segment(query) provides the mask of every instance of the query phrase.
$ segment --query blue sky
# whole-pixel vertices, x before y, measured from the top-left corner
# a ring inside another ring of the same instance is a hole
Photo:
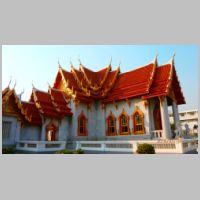
[[[25,91],[22,97],[23,100],[28,100],[30,96],[32,88],[32,81],[36,88],[47,91],[48,86],[47,83],[48,81],[52,86],[58,69],[58,59],[63,69],[70,70],[70,59],[75,67],[78,67],[79,59],[83,65],[95,71],[100,69],[108,65],[112,56],[112,66],[114,70],[120,64],[121,72],[129,71],[144,65],[152,61],[158,52],[158,64],[160,65],[169,61],[176,50],[175,65],[176,69],[182,88],[186,101],[186,105],[178,107],[182,110],[197,108],[198,104],[198,47],[193,45],[14,45],[4,45],[2,48],[2,87],[3,89],[8,85],[11,75],[12,77],[11,88],[14,84],[15,80],[17,81],[16,88],[17,94],[25,90]]]

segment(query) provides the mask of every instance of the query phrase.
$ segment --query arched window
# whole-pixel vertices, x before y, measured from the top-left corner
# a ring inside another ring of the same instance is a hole
[[[111,111],[109,115],[107,118],[107,130],[106,134],[107,136],[111,136],[116,135],[116,119],[114,115],[113,115]]]
[[[51,123],[47,125],[46,128],[46,141],[55,141],[56,139],[56,133],[57,129],[55,125]]]
[[[136,110],[133,114],[133,133],[136,134],[143,134],[145,133],[144,124],[144,116],[143,112],[138,109],[136,109]]]
[[[130,133],[129,126],[129,117],[124,110],[123,110],[118,119],[119,119],[120,133],[122,135],[128,135]]]
[[[78,136],[87,136],[87,119],[83,112],[83,110],[78,117]]]

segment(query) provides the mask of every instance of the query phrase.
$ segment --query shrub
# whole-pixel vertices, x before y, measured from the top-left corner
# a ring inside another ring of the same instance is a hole
[[[81,149],[76,150],[74,153],[77,154],[84,154],[84,151]]]
[[[55,153],[57,154],[73,154],[73,151],[71,150],[60,150]]]
[[[153,146],[149,144],[143,143],[145,144],[139,144],[137,149],[137,153],[140,154],[155,154],[155,150]]]
[[[14,154],[15,152],[15,148],[11,147],[6,147],[8,148],[2,148],[2,153],[5,154]]]
[[[84,154],[84,151],[82,149],[78,149],[78,150],[73,151],[75,150],[60,150],[55,153],[58,154]]]

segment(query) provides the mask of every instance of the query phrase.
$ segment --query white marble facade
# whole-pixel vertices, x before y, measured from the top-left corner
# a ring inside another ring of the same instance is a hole
[[[151,132],[155,131],[154,123],[153,110],[155,105],[154,103],[154,99],[150,99],[149,101],[145,101],[140,98],[132,98],[134,99],[125,100],[113,103],[108,104],[103,108],[100,101],[93,101],[89,108],[87,104],[80,103],[76,106],[72,100],[69,105],[73,114],[71,117],[66,117],[62,119],[55,119],[42,117],[43,119],[43,123],[42,127],[39,127],[27,125],[21,127],[20,122],[16,118],[12,117],[3,117],[3,121],[7,121],[12,123],[10,131],[9,138],[3,138],[3,144],[16,144],[14,143],[20,140],[46,141],[46,128],[49,124],[53,124],[57,127],[56,132],[56,140],[61,141],[70,141],[74,143],[78,140],[108,140],[145,139],[149,139],[152,137]],[[163,130],[162,138],[172,138],[169,120],[168,107],[166,97],[160,101],[161,118]],[[133,127],[132,115],[137,108],[144,114],[144,126],[145,134],[139,135],[134,135],[132,131]],[[119,123],[118,118],[122,111],[125,111],[129,117],[129,121],[130,135],[119,135]],[[106,119],[109,115],[111,111],[116,118],[116,124],[117,136],[106,136],[106,132],[107,126]],[[78,136],[78,117],[81,112],[83,112],[87,119],[87,124],[88,136]],[[174,112],[178,112],[177,105],[175,110],[173,109]],[[180,119],[176,117],[176,121]],[[181,129],[178,126],[177,129]],[[177,116],[175,113],[174,116]]]

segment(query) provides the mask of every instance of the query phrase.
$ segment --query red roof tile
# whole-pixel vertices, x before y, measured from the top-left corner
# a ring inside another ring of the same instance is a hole
[[[55,106],[59,109],[59,113],[63,115],[66,115],[71,116],[72,114],[71,110],[68,106],[67,104],[68,104],[62,92],[62,91],[52,88],[51,89],[50,87],[48,92],[50,93],[52,102],[54,103],[54,107]]]
[[[151,77],[155,67],[154,63],[152,63],[150,64],[145,66],[128,72],[120,74],[117,79],[113,88],[106,97],[103,101],[105,103],[113,101],[117,101],[120,100],[134,97],[139,96],[146,94],[148,94],[150,86],[151,86]]]
[[[39,109],[40,113],[42,113],[44,116],[53,117],[59,118],[62,117],[56,110],[56,109],[53,104],[51,100],[51,98],[50,94],[45,92],[34,89],[33,90],[33,95],[36,97],[34,98],[37,108]]]
[[[117,101],[129,98],[137,97],[141,97],[145,99],[166,95],[168,95],[169,89],[171,82],[170,77],[172,78],[173,84],[177,86],[174,90],[176,93],[177,102],[184,102],[184,98],[181,89],[176,73],[171,70],[171,65],[167,64],[157,68],[157,60],[143,67],[127,72],[119,74],[119,70],[111,71],[111,66],[103,69],[97,72],[94,72],[81,65],[78,71],[72,67],[71,72],[68,72],[62,69],[60,69],[56,77],[56,80],[54,84],[54,88],[58,89],[62,89],[63,85],[62,80],[62,75],[64,79],[68,84],[67,87],[74,90],[76,94],[77,99],[86,103],[89,103],[95,99],[100,99],[104,103],[108,103],[113,101]]]
[[[184,104],[185,102],[185,100],[181,90],[180,84],[178,80],[176,72],[174,67],[170,62],[169,64],[163,65],[161,66],[156,68],[156,70],[155,75],[153,79],[153,83],[150,89],[149,94],[143,96],[143,99],[147,99],[155,97],[163,96],[167,96],[170,92],[171,88],[174,92],[177,103],[178,104]]]
[[[171,64],[167,64],[156,68],[155,76],[154,76],[152,85],[150,89],[149,94],[143,96],[145,97],[142,98],[146,99],[161,96],[167,95],[168,91],[167,92],[167,87],[170,80],[169,81],[171,69]]]
[[[28,102],[22,102],[22,107],[25,113],[26,117],[26,118],[29,122],[31,124],[40,126],[42,123],[41,117],[37,108],[35,104],[36,103]]]

